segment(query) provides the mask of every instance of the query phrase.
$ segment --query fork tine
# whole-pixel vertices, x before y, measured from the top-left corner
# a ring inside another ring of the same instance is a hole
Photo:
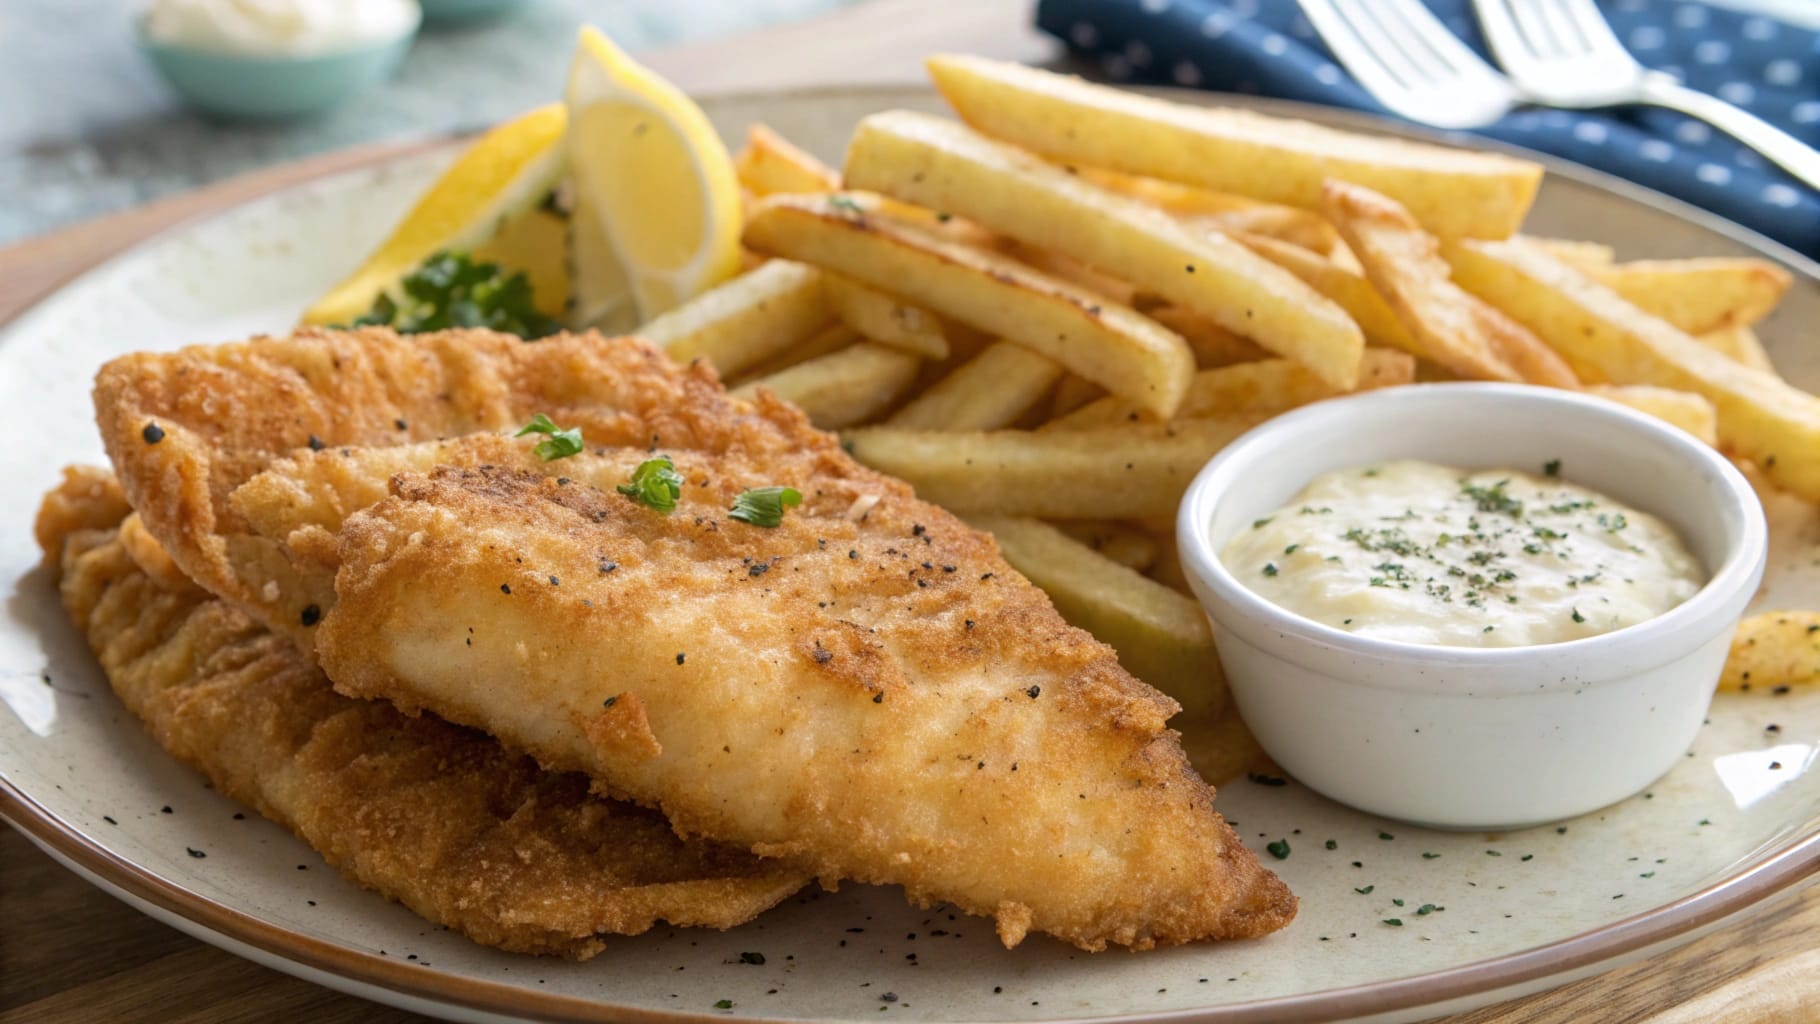
[[[1546,3],[1526,3],[1519,0],[1511,0],[1508,4],[1529,52],[1540,58],[1558,57],[1573,52],[1573,48],[1562,45],[1566,41],[1558,40],[1542,9]]]
[[[1363,35],[1349,15],[1357,15],[1352,9],[1342,13],[1339,6],[1345,0],[1302,0],[1303,11],[1337,57],[1368,91],[1376,95],[1399,94],[1408,91],[1407,68],[1395,69],[1385,61],[1386,48],[1375,45]],[[1370,30],[1377,31],[1376,23],[1370,23]]]
[[[1380,54],[1389,51],[1401,58],[1392,70],[1400,69],[1402,78],[1412,87],[1434,84],[1449,70],[1409,37],[1406,24],[1398,13],[1403,0],[1392,0],[1388,3],[1365,0],[1336,0],[1336,6],[1341,8],[1363,35],[1368,37]]]
[[[1630,56],[1628,49],[1624,47],[1607,21],[1592,0],[1555,0],[1554,7],[1560,15],[1573,24],[1588,50],[1597,51],[1605,50]]]
[[[1419,1],[1381,4],[1379,9],[1400,19],[1404,28],[1444,65],[1457,74],[1495,76],[1497,72],[1450,31]]]

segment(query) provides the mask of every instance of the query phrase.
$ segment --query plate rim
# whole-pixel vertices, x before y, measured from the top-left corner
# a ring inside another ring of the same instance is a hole
[[[1501,991],[1611,963],[1658,945],[1691,939],[1699,930],[1766,905],[1820,879],[1820,827],[1788,837],[1742,868],[1683,897],[1554,942],[1423,974],[1213,1006],[1052,1020],[1056,1021],[1253,1024],[1290,1019],[1328,1020],[1414,1009]],[[18,830],[39,849],[195,927],[203,938],[220,937],[267,954],[279,969],[292,965],[443,1007],[546,1022],[630,1021],[639,1024],[702,1024],[722,1019],[720,1015],[618,1004],[533,990],[400,962],[285,928],[212,899],[117,854],[41,804],[0,771],[0,820]],[[1451,146],[1506,153],[1541,163],[1546,172],[1633,203],[1656,208],[1779,262],[1820,288],[1820,263],[1746,227],[1688,203],[1591,167],[1497,140],[1434,130],[1366,112],[1266,97],[1168,87],[1139,87],[1132,90],[1205,105],[1224,104],[1356,130]],[[451,148],[470,136],[462,133],[411,141],[401,150],[383,150],[358,165],[284,184],[235,203],[164,225],[83,270],[0,323],[0,347],[30,324],[46,306],[155,244],[269,198]],[[714,91],[696,98],[724,102],[792,98],[930,95],[931,86],[909,84]]]

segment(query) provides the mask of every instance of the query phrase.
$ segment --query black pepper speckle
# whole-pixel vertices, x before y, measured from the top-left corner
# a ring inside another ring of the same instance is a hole
[[[147,423],[142,431],[142,438],[148,445],[154,445],[162,441],[165,436],[165,431],[155,423]]]
[[[315,626],[321,620],[321,610],[319,606],[312,603],[303,609],[300,616],[301,624],[305,627]]]

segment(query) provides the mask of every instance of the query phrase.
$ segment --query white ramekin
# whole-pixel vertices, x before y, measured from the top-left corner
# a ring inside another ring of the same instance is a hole
[[[1767,530],[1761,506],[1748,482],[1725,458],[1677,428],[1603,399],[1535,386],[1460,383],[1402,387],[1325,401],[1271,420],[1233,443],[1196,475],[1180,507],[1177,526],[1183,568],[1209,616],[1230,689],[1246,722],[1273,760],[1303,783],[1340,802],[1390,818],[1442,828],[1514,828],[1585,813],[1634,794],[1678,763],[1703,721],[1738,620],[1758,587],[1765,563]],[[1238,530],[1279,508],[1318,474],[1393,460],[1418,459],[1469,469],[1511,468],[1535,472],[1558,458],[1562,478],[1659,517],[1676,529],[1711,577],[1690,600],[1654,619],[1601,636],[1542,646],[1490,649],[1427,646],[1360,637],[1291,613],[1245,587],[1225,568],[1217,554]]]

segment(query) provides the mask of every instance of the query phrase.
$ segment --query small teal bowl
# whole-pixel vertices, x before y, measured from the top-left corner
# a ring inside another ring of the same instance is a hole
[[[234,119],[281,119],[298,117],[330,109],[389,77],[395,71],[416,37],[418,24],[397,37],[324,53],[293,56],[252,56],[177,45],[150,38],[141,23],[138,34],[140,45],[154,66],[185,101],[206,113]]]
[[[526,0],[420,0],[424,18],[429,23],[436,26],[462,26],[498,19],[523,7]]]

